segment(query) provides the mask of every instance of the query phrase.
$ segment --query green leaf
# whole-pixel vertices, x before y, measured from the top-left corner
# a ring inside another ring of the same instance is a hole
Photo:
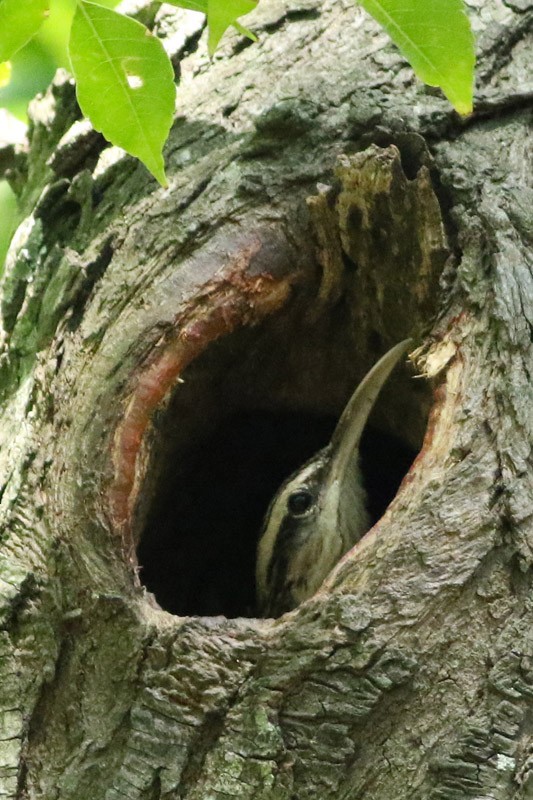
[[[238,22],[234,22],[233,25],[238,32],[251,40],[251,41],[256,42],[258,41],[258,37],[250,30],[246,28]]]
[[[249,30],[236,21],[238,17],[245,15],[254,9],[257,5],[258,0],[166,0],[172,5],[207,14],[209,31],[208,44],[209,54],[213,54],[227,28],[233,25],[238,32],[256,42],[258,38]]]
[[[360,0],[361,5],[379,22],[399,48],[420,79],[430,85],[440,87],[457,111],[463,115],[472,112],[475,55],[474,50],[474,40],[462,0],[365,0]]]
[[[0,0],[0,62],[7,61],[24,45],[36,34],[48,13],[49,7],[49,0]]]
[[[207,16],[209,29],[208,44],[208,49],[211,56],[214,53],[219,42],[228,27],[236,24],[236,19],[252,11],[257,6],[257,0],[207,0],[208,9]],[[253,34],[246,29],[240,26],[240,31],[251,38],[255,38]]]
[[[9,84],[11,77],[11,64],[8,60],[7,62],[0,63],[0,88],[2,88]]]
[[[208,8],[208,0],[167,0],[170,4],[174,5],[174,6],[207,14]]]
[[[76,79],[78,101],[83,112],[89,118],[95,129],[101,132],[111,143],[119,146],[142,161],[160,183],[166,185],[162,148],[167,137],[173,120],[175,100],[175,89],[172,66],[160,41],[138,22],[107,8],[82,0],[78,4],[72,25],[69,48],[73,71]]]

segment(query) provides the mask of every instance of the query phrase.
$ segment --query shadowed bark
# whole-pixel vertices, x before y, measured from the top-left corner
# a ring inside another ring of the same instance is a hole
[[[72,800],[245,799],[508,800],[533,796],[533,707],[532,573],[533,545],[533,305],[530,60],[533,12],[523,2],[471,5],[479,59],[476,113],[460,120],[439,93],[419,84],[383,32],[352,2],[271,0],[246,19],[260,41],[252,46],[234,32],[210,63],[198,17],[168,8],[143,12],[169,44],[179,78],[178,113],[166,150],[170,188],[162,190],[139,163],[115,150],[80,120],[71,81],[63,74],[33,106],[28,147],[1,155],[21,201],[21,221],[8,256],[1,289],[0,422],[0,797]],[[373,414],[363,456],[375,525],[335,569],[315,597],[276,621],[254,618],[253,557],[262,514],[278,483],[324,443],[358,380],[390,345],[413,336],[412,366],[396,372]]]

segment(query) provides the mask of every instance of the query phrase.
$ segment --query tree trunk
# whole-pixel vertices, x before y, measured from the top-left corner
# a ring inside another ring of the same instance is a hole
[[[0,797],[73,800],[374,799],[533,798],[533,604],[533,388],[533,303],[530,69],[532,10],[520,0],[471,6],[478,42],[477,111],[468,120],[460,120],[439,93],[421,85],[383,33],[357,6],[343,0],[265,0],[246,22],[260,37],[253,46],[233,32],[210,63],[198,17],[163,6],[154,21],[172,53],[180,79],[178,113],[166,150],[170,187],[162,190],[138,162],[118,152],[80,121],[71,80],[62,75],[33,106],[28,149],[4,156],[25,217],[10,248],[2,288],[0,503]],[[382,353],[408,335],[413,338],[412,370],[399,370],[384,392],[366,438],[367,481],[376,524],[330,575],[316,596],[275,621],[254,618],[254,551],[262,515],[279,482],[323,444],[357,381]]]

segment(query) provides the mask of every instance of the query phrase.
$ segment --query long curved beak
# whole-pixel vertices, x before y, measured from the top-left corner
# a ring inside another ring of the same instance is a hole
[[[370,413],[382,387],[396,364],[412,343],[412,339],[406,339],[395,346],[384,355],[373,367],[358,386],[345,408],[334,431],[331,441],[331,459],[327,483],[331,485],[337,482],[342,482],[344,477],[350,470],[350,464],[357,456],[360,439]]]

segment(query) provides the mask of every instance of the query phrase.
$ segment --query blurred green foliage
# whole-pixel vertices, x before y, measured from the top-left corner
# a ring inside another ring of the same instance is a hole
[[[45,90],[58,67],[70,68],[67,49],[69,31],[77,0],[52,0],[49,17],[43,24],[36,37],[14,55],[12,62],[12,77],[10,83],[0,90],[0,107],[5,108],[21,120],[27,121],[27,107],[30,100],[37,94]],[[6,181],[0,181],[0,266],[4,263],[5,254],[15,227],[18,222],[15,198]],[[101,5],[112,7],[117,6],[117,0],[98,0]]]
[[[52,5],[50,15],[35,38],[15,54],[12,60],[12,75],[11,82],[0,90],[0,107],[6,108],[22,121],[27,121],[26,112],[29,101],[38,93],[44,91],[51,80],[58,65],[68,68],[67,49],[68,30],[75,6],[75,0],[56,0]],[[6,181],[0,181],[0,265],[4,262],[5,254],[16,223],[16,200]]]
[[[10,239],[14,230],[16,217],[16,202],[15,197],[6,181],[0,181],[0,275],[2,271],[2,268]]]

